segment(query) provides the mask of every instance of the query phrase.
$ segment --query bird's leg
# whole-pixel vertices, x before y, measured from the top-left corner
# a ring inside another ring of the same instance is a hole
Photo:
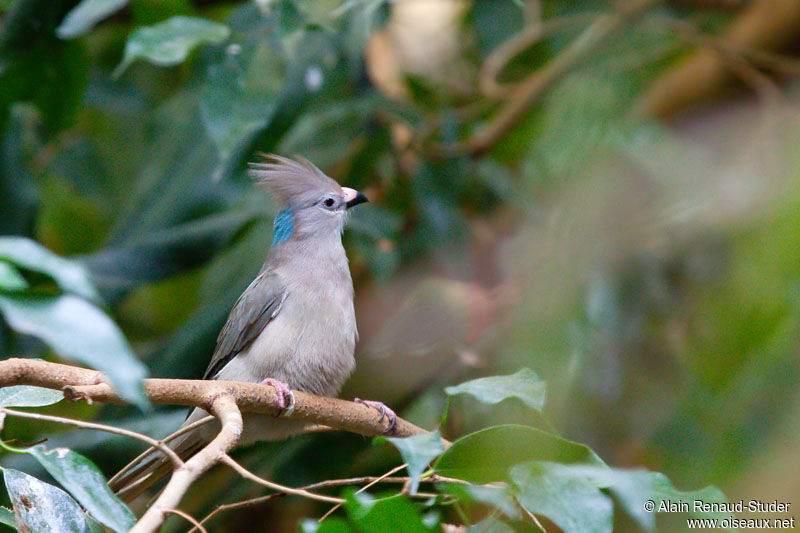
[[[266,378],[260,383],[273,387],[277,393],[278,403],[280,410],[276,416],[289,415],[294,409],[295,403],[295,399],[291,389],[287,384],[279,380],[272,378]]]
[[[360,403],[373,408],[379,411],[380,415],[378,422],[382,421],[385,417],[388,418],[389,426],[384,430],[383,434],[390,434],[395,430],[397,422],[397,417],[395,412],[380,401],[363,400],[359,398],[354,398],[355,403]]]

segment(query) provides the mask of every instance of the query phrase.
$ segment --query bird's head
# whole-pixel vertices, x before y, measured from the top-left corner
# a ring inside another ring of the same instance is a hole
[[[282,209],[275,218],[273,245],[282,243],[290,239],[303,239],[313,237],[324,237],[340,234],[345,223],[347,210],[368,200],[363,194],[353,189],[341,186],[310,162],[302,158],[297,161],[276,155],[264,155],[264,162],[250,164],[250,176],[260,182],[268,185],[282,205]]]

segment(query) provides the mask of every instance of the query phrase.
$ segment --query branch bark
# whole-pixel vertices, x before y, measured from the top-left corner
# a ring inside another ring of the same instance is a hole
[[[176,508],[184,495],[194,481],[223,458],[227,456],[227,452],[235,446],[242,432],[243,425],[241,412],[231,394],[222,394],[212,400],[209,411],[219,419],[222,427],[220,431],[212,441],[173,472],[172,476],[159,496],[131,530],[131,533],[150,533],[158,531],[168,514]]]
[[[244,475],[227,454],[236,445],[243,430],[242,411],[283,416],[367,436],[376,436],[384,433],[388,421],[380,421],[378,411],[359,403],[317,396],[294,390],[295,404],[293,411],[281,413],[274,387],[251,383],[201,380],[145,379],[143,383],[144,392],[152,403],[200,407],[210,413],[220,421],[221,430],[211,442],[185,462],[173,461],[177,467],[160,495],[130,531],[137,533],[148,533],[158,531],[168,514],[180,513],[176,507],[194,481],[215,464],[225,462]],[[0,362],[0,387],[15,385],[39,386],[63,391],[65,398],[72,401],[83,400],[90,402],[125,403],[115,392],[103,374],[98,371],[38,360],[12,358]],[[410,436],[426,431],[398,417],[393,435]],[[338,498],[314,495],[317,499],[338,502]],[[161,441],[149,442],[160,448],[165,447]],[[23,413],[31,418],[45,416],[32,413]],[[95,427],[90,429],[107,429],[107,426]],[[305,495],[305,490],[294,491]],[[257,478],[263,484],[270,483]],[[81,422],[84,427],[90,424]]]
[[[253,383],[222,381],[163,379],[147,379],[142,382],[144,390],[151,403],[200,407],[209,412],[214,401],[222,395],[229,395],[241,411],[277,415],[281,412],[273,387]],[[36,360],[12,358],[0,362],[0,387],[15,385],[28,385],[39,386],[63,391],[66,399],[74,401],[84,399],[91,402],[122,404],[124,400],[119,397],[100,372],[67,365]],[[387,421],[379,421],[379,412],[362,404],[334,398],[322,397],[300,391],[293,391],[296,401],[294,411],[282,415],[288,418],[310,422],[370,437],[382,435],[387,426]],[[393,435],[403,437],[428,432],[398,417]]]

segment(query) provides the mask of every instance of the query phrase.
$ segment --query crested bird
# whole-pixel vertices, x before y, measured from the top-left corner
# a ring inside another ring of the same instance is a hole
[[[358,337],[353,301],[354,291],[347,258],[341,238],[349,209],[368,200],[361,192],[340,185],[307,160],[268,155],[263,162],[250,164],[249,175],[268,186],[282,207],[274,221],[274,237],[266,260],[259,273],[235,303],[218,337],[215,350],[203,378],[261,383],[275,388],[281,409],[290,409],[294,402],[292,389],[324,396],[336,396],[355,366],[354,350]],[[130,464],[108,483],[126,500],[131,500],[171,472],[171,463],[158,452]],[[309,425],[300,421],[250,413],[245,415],[241,444],[264,440],[280,440],[303,431]],[[211,441],[215,433],[213,425],[204,425],[174,440],[169,444],[184,460]],[[355,399],[378,410],[389,419],[388,432],[394,428],[396,415],[381,403]],[[203,409],[195,408],[188,415],[184,427],[208,415]]]

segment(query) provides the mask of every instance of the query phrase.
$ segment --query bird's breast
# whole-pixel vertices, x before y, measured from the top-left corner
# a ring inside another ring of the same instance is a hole
[[[296,276],[287,283],[287,296],[278,314],[267,326],[239,358],[244,371],[261,379],[271,377],[285,382],[293,388],[325,396],[335,396],[354,367],[354,351],[357,333],[353,302],[352,282],[347,271],[345,280],[339,278],[336,283],[329,283],[330,276]]]

